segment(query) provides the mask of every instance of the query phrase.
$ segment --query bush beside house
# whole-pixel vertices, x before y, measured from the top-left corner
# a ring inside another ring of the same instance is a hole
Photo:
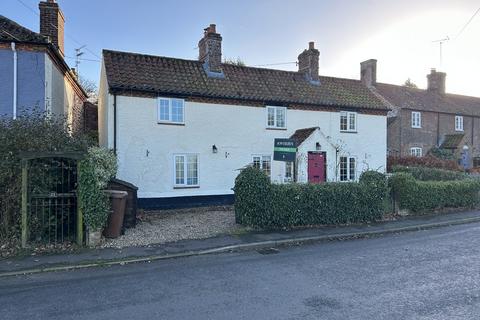
[[[378,173],[368,172],[363,174],[359,183],[328,183],[316,185],[312,184],[272,184],[269,179],[264,173],[257,169],[249,167],[243,170],[237,178],[235,185],[235,213],[237,222],[246,225],[267,228],[277,228],[294,226],[326,224],[339,224],[374,221],[381,218],[384,212],[384,201],[387,196],[387,185],[385,175]]]
[[[79,165],[78,184],[78,194],[79,204],[82,211],[86,227],[90,230],[98,230],[104,227],[108,218],[110,207],[109,198],[103,191],[107,186],[108,182],[116,175],[117,169],[117,162],[113,151],[98,147],[89,147],[86,158],[81,160]]]
[[[452,160],[441,159],[432,155],[428,155],[423,157],[417,157],[411,156],[401,157],[389,156],[387,159],[387,171],[390,172],[394,166],[406,166],[425,167],[442,169],[456,171],[463,171],[460,167],[456,161]]]

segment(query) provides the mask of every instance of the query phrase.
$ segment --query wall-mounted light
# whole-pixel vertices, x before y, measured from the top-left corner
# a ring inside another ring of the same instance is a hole
[[[316,151],[320,151],[321,149],[321,144],[318,142],[316,142],[316,146],[314,147],[316,147]]]
[[[216,144],[212,145],[212,153],[216,154],[218,151],[218,149],[216,145],[214,145]]]

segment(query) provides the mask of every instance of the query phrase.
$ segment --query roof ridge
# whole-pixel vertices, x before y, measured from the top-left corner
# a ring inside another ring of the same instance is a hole
[[[424,93],[429,93],[428,89],[416,88],[409,87],[402,85],[393,84],[387,83],[383,83],[377,82],[377,84],[382,85],[390,86],[392,87],[396,87],[400,89],[404,89],[408,91],[409,90]],[[479,99],[480,101],[480,97],[479,96],[463,95],[465,94],[450,93],[446,92],[445,95],[445,96],[465,98],[470,98]]]
[[[177,60],[202,64],[202,62],[197,60],[158,55],[135,52],[122,51],[107,49],[103,49],[102,52],[115,53],[141,56],[164,59]],[[285,70],[279,69],[261,67],[249,66],[248,65],[242,66],[237,65],[228,63],[222,63],[223,66],[227,66],[232,68],[247,69],[253,69],[265,71],[279,72],[284,73],[293,74],[299,74],[298,71]],[[343,80],[357,82],[361,82],[361,80],[341,77],[328,76],[322,75],[318,76],[326,80],[328,79]]]

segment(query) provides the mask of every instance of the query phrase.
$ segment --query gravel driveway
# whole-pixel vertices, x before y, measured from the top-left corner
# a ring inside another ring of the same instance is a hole
[[[241,226],[236,224],[234,214],[233,207],[211,207],[207,208],[199,208],[175,210],[153,211],[149,211],[140,216],[140,221],[135,228],[127,229],[124,235],[116,239],[103,239],[99,247],[112,247],[119,248],[133,246],[143,246],[176,241],[186,239],[199,239],[212,237],[216,235],[230,233],[237,231]]]

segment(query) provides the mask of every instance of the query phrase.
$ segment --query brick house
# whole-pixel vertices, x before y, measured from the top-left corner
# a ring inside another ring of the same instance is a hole
[[[73,130],[82,130],[85,122],[84,117],[83,105],[88,96],[79,83],[75,73],[64,60],[64,16],[57,3],[53,0],[39,2],[40,16],[40,33],[34,32],[1,15],[0,17],[0,116],[15,118],[23,114],[29,114],[34,110],[64,116]]]
[[[118,178],[138,185],[139,206],[160,208],[232,201],[234,181],[240,169],[250,164],[262,170],[277,184],[291,181],[317,183],[328,181],[357,181],[363,171],[369,169],[386,171],[386,136],[388,107],[359,80],[319,76],[319,52],[312,41],[298,56],[298,72],[235,65],[222,62],[222,38],[214,25],[209,25],[200,40],[198,61],[143,54],[104,50],[99,89],[99,144],[115,150],[119,161]],[[293,138],[297,143],[296,160],[291,162],[276,161],[273,156],[275,138]]]
[[[361,81],[383,100],[392,110],[388,116],[388,129],[387,142],[389,155],[398,156],[425,156],[432,148],[437,147],[451,152],[460,163],[465,163],[466,167],[480,165],[480,98],[446,93],[446,73],[433,70],[427,75],[428,85],[427,89],[420,89],[376,82],[376,60],[372,59],[361,63]]]

